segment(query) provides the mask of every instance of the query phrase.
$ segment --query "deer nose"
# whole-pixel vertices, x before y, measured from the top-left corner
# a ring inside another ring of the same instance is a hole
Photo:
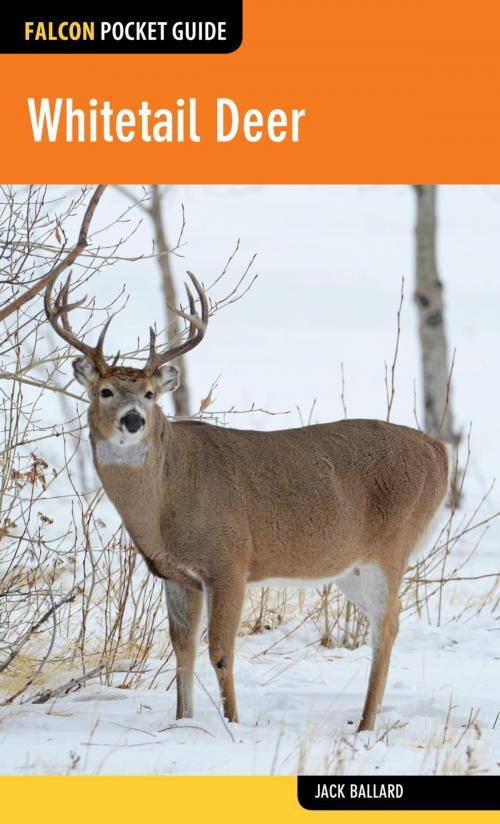
[[[133,410],[124,415],[120,420],[120,425],[125,427],[129,433],[135,433],[144,426],[145,420],[139,413]]]

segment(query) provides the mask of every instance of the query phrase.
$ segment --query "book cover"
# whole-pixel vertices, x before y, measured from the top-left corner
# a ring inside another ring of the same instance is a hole
[[[5,11],[0,37],[3,77],[0,144],[2,467],[0,518],[0,777],[5,817],[43,822],[129,820],[170,814],[186,820],[305,820],[335,809],[338,818],[396,816],[410,822],[423,810],[439,820],[496,816],[500,768],[498,494],[499,225],[500,207],[499,13],[492,0],[407,4],[230,0],[201,5],[188,0],[118,12],[108,7],[26,7]]]

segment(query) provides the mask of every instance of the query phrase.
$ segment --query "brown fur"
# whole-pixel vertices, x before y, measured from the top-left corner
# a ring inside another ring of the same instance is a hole
[[[97,443],[110,436],[120,405],[141,399],[149,387],[158,391],[157,383],[137,370],[113,369],[103,378],[96,376],[90,386],[91,402],[89,419],[95,464],[104,487],[131,536],[156,573],[171,582],[169,609],[172,639],[178,662],[178,717],[192,714],[191,690],[195,635],[202,607],[201,586],[209,598],[209,653],[221,688],[225,714],[231,721],[237,718],[232,670],[235,640],[247,582],[276,577],[307,579],[335,577],[356,565],[373,564],[384,573],[388,589],[360,729],[371,728],[385,685],[391,650],[398,628],[399,588],[410,555],[446,494],[448,471],[447,449],[441,442],[411,428],[370,420],[350,420],[273,432],[248,431],[187,422],[170,422],[153,402],[147,410],[143,441],[149,445],[145,462],[139,466],[99,463]],[[103,403],[98,391],[104,386],[112,386],[115,393],[113,403]]]

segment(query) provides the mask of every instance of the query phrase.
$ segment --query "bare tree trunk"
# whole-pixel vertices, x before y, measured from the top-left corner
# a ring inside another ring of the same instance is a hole
[[[415,298],[418,309],[420,342],[425,411],[424,424],[426,431],[452,444],[457,444],[458,437],[454,429],[450,390],[450,368],[444,316],[443,285],[439,278],[436,257],[436,185],[415,185],[417,205],[416,236],[416,281]]]
[[[174,337],[177,333],[177,317],[170,308],[177,306],[177,298],[170,263],[170,256],[162,214],[162,198],[160,189],[158,185],[151,185],[151,205],[148,211],[153,222],[159,265],[164,296],[168,335]],[[174,410],[176,416],[186,416],[190,414],[189,390],[187,384],[187,379],[184,358],[181,356],[175,361],[180,370],[180,386],[173,395]]]

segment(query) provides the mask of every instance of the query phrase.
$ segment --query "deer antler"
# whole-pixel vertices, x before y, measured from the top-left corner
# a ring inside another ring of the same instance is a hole
[[[102,377],[117,363],[117,355],[111,367],[106,363],[103,350],[105,336],[113,316],[110,316],[102,328],[96,347],[91,347],[78,338],[72,329],[68,319],[68,312],[81,306],[86,302],[86,297],[74,303],[68,303],[71,280],[71,273],[55,298],[51,297],[58,273],[54,273],[49,282],[45,291],[44,304],[47,318],[55,332],[65,341],[91,359]],[[195,300],[189,286],[185,284],[190,309],[190,313],[171,307],[176,314],[188,321],[190,325],[188,337],[184,342],[161,353],[156,352],[156,333],[150,326],[150,349],[148,359],[143,371],[148,374],[153,374],[159,367],[195,347],[202,339],[205,333],[209,317],[208,302],[204,290],[194,275],[188,272],[201,304],[201,315],[196,311]]]
[[[109,369],[104,357],[103,350],[104,339],[113,315],[108,318],[101,331],[96,348],[92,347],[77,338],[69,323],[68,314],[71,310],[82,306],[86,302],[86,297],[74,303],[68,303],[68,299],[71,280],[71,272],[55,298],[52,300],[52,291],[59,272],[55,272],[50,279],[45,292],[44,305],[47,318],[52,327],[59,336],[69,344],[87,356],[94,364],[102,377]]]
[[[177,315],[188,321],[190,325],[187,339],[179,345],[169,348],[160,354],[156,350],[156,333],[150,326],[150,350],[148,359],[143,371],[152,374],[161,366],[187,352],[199,344],[203,338],[207,327],[209,314],[207,297],[204,290],[194,274],[187,272],[194,286],[201,304],[201,317],[196,310],[195,301],[187,283],[185,285],[190,309],[190,313],[185,312],[181,309],[170,307]]]

